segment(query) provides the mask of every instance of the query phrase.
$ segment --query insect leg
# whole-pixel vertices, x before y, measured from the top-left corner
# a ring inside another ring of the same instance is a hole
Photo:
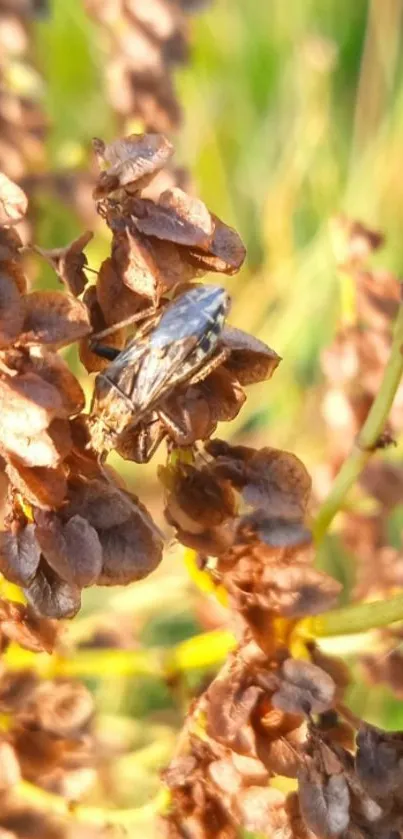
[[[188,381],[187,384],[192,385],[204,380],[205,378],[227,360],[231,353],[230,349],[224,347],[209,359],[203,365]]]
[[[193,444],[192,433],[192,429],[185,411],[182,412],[182,414],[184,425],[180,424],[177,419],[164,409],[158,409],[157,414],[161,421],[162,421],[168,432],[178,446],[188,446]]]
[[[135,323],[155,315],[156,311],[154,306],[134,313],[131,316],[98,332],[93,334],[92,339],[96,341],[114,333],[120,329],[131,325]]]

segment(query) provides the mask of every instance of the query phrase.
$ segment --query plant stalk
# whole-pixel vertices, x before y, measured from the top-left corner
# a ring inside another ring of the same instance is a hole
[[[316,543],[320,544],[336,514],[342,509],[347,494],[359,477],[374,451],[379,447],[381,436],[383,432],[398,388],[403,374],[403,306],[401,303],[394,327],[391,351],[380,388],[370,410],[366,420],[359,433],[352,451],[340,470],[335,480],[329,495],[323,503],[319,511],[312,527]]]

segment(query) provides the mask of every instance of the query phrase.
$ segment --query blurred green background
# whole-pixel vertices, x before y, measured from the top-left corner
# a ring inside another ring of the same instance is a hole
[[[214,212],[239,230],[249,254],[240,275],[225,282],[233,295],[232,323],[259,336],[284,358],[271,383],[250,388],[248,402],[232,426],[219,428],[219,434],[247,443],[287,448],[296,453],[315,474],[326,454],[325,432],[320,412],[322,381],[319,356],[323,347],[331,343],[341,311],[340,291],[329,236],[328,219],[341,211],[382,228],[389,239],[381,263],[398,272],[402,261],[403,171],[403,2],[396,0],[215,0],[191,20],[191,62],[176,73],[177,92],[184,109],[185,121],[175,141],[177,162],[189,168],[200,196]],[[35,24],[35,58],[42,82],[38,87],[51,126],[47,142],[50,165],[60,168],[84,165],[92,136],[116,137],[117,125],[103,88],[107,52],[101,29],[84,13],[82,0],[52,0],[50,17]],[[167,687],[151,676],[124,677],[112,661],[108,680],[96,673],[87,680],[96,692],[102,733],[122,752],[110,780],[110,802],[121,807],[145,803],[158,789],[158,769],[167,763],[190,691],[203,679],[195,659],[183,682]],[[135,638],[139,647],[168,647],[225,621],[225,612],[197,590],[184,569],[179,549],[171,544],[162,568],[151,579],[123,590],[102,590],[86,592],[83,612],[71,628],[72,637],[82,640],[94,625],[116,631],[117,616],[122,637]],[[69,209],[44,193],[40,198],[36,243],[45,247],[64,245],[80,231],[80,224]],[[401,704],[383,689],[358,688],[351,700],[356,712],[393,728],[403,724]],[[162,506],[155,461],[147,467],[119,464],[127,481],[158,517]],[[107,250],[107,241],[99,233],[88,250],[90,265],[96,269]],[[153,836],[147,813],[130,835]],[[347,568],[337,569],[338,557],[328,559],[328,567],[345,580]]]

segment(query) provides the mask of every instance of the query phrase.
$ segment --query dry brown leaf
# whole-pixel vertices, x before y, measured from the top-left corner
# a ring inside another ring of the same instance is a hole
[[[173,146],[163,134],[133,134],[125,138],[107,145],[97,138],[93,142],[94,149],[99,159],[109,164],[107,171],[101,173],[94,191],[94,197],[97,201],[119,188],[130,186],[139,190],[146,186],[157,172],[163,168],[173,153]]]
[[[23,525],[18,522],[13,522],[8,530],[0,531],[0,570],[6,579],[18,585],[23,585],[28,583],[33,577],[39,564],[40,558],[40,550],[35,537],[35,530],[34,525],[30,524]]]
[[[208,392],[202,384],[179,387],[161,404],[161,408],[167,413],[169,417],[182,431],[181,444],[187,439],[187,445],[192,445],[198,440],[207,439],[215,430],[217,423],[213,410],[214,406],[213,401],[208,398]],[[172,428],[166,427],[167,434],[172,433]]]
[[[236,800],[236,805],[242,826],[247,831],[266,837],[282,836],[286,837],[291,835],[288,830],[288,821],[284,806],[285,794],[274,788],[259,786],[250,786],[240,792]]]
[[[205,248],[200,247],[200,250],[187,250],[187,259],[198,268],[205,271],[213,271],[230,275],[237,273],[245,260],[246,250],[236,230],[222,222],[219,218],[212,213],[211,216],[214,226],[213,236],[209,245]]]
[[[70,344],[90,333],[91,329],[87,309],[83,303],[67,293],[56,291],[35,291],[23,297],[25,308],[25,317],[23,329],[23,333],[20,338],[20,342],[25,345],[42,344],[52,344],[55,348]]]
[[[296,565],[282,568],[268,566],[264,568],[259,589],[266,597],[268,610],[275,612],[286,618],[294,618],[317,614],[332,608],[335,604],[342,588],[338,582],[324,573],[308,567]]]
[[[28,713],[41,730],[49,733],[59,738],[70,738],[79,737],[86,729],[93,715],[94,709],[94,701],[92,695],[84,685],[77,681],[60,680],[44,681],[36,691],[33,698],[28,707]]]
[[[224,348],[231,350],[230,357],[224,362],[225,368],[231,371],[236,377],[241,385],[249,385],[270,379],[281,361],[281,357],[260,340],[237,328],[225,326],[222,331],[220,341]]]
[[[125,585],[148,576],[161,563],[163,546],[162,539],[145,508],[139,504],[137,509],[132,512],[131,517],[121,525],[98,531],[103,551],[103,565],[102,572],[98,580],[98,585]]]
[[[138,230],[148,236],[152,236],[181,245],[197,247],[208,247],[214,232],[214,227],[210,213],[202,201],[189,195],[178,188],[166,190],[161,195],[157,204],[147,199],[137,202],[135,213],[135,222]]]
[[[236,376],[229,370],[222,366],[208,375],[198,386],[200,391],[204,394],[208,402],[210,410],[210,417],[215,422],[230,421],[237,416],[246,399],[246,396]]]
[[[39,616],[59,619],[72,617],[79,611],[81,604],[81,591],[78,586],[62,581],[50,567],[42,560],[32,581],[23,590],[31,607]]]
[[[2,227],[0,225],[0,263],[2,263],[2,269],[4,263],[8,263],[10,261],[18,261],[20,256],[19,252],[22,247],[22,241],[20,235],[14,228]]]
[[[335,691],[335,685],[332,678],[324,671],[310,662],[289,658],[282,664],[281,679],[278,690],[274,693],[271,700],[274,707],[282,710],[288,713],[309,715],[315,713],[323,713],[333,706]]]
[[[28,201],[27,197],[21,188],[7,177],[5,174],[0,172],[0,225],[14,225],[23,219],[27,210],[28,205]]]
[[[48,563],[62,580],[77,585],[81,588],[95,583],[102,569],[102,549],[95,529],[81,515],[74,515],[64,524],[56,515],[40,511],[36,514],[36,535],[42,551]]]
[[[307,758],[300,771],[299,784],[299,800],[302,815],[308,827],[313,831],[315,836],[321,836],[331,839],[342,836],[347,829],[350,821],[350,796],[347,783],[343,774],[327,775],[316,766],[314,760]]]
[[[8,638],[25,648],[36,652],[45,651],[49,653],[53,652],[59,631],[58,625],[53,621],[35,616],[29,606],[11,601],[2,600],[0,604],[0,621],[2,633]],[[20,705],[25,704],[36,684],[36,675],[30,670],[22,671],[22,680],[9,683],[3,676],[0,685],[0,706],[3,711],[18,710]]]
[[[215,527],[234,515],[236,511],[236,498],[228,482],[218,480],[206,470],[201,470],[189,465],[182,464],[173,470],[170,477],[171,489],[167,499],[167,512],[172,516],[179,508],[181,512],[181,520],[185,517],[196,523],[198,530]]]
[[[29,468],[20,463],[14,458],[10,456],[7,461],[6,467],[6,471],[11,483],[22,495],[28,502],[42,509],[56,509],[62,505],[67,491],[67,484],[63,468],[53,469],[42,467]]]
[[[124,285],[116,270],[112,260],[109,258],[102,263],[98,276],[96,287],[96,292],[97,298],[105,323],[109,326],[124,320],[139,311],[144,305],[144,299]],[[108,336],[108,342],[113,341],[115,332],[110,336]]]
[[[351,268],[360,266],[366,263],[370,255],[384,245],[385,238],[382,232],[370,228],[365,224],[357,220],[351,219],[343,215],[339,215],[331,220],[331,231],[333,248],[336,260],[338,266]]]
[[[12,278],[1,270],[0,277],[0,348],[6,347],[15,341],[19,334],[22,328],[24,320],[24,305],[19,290]]]
[[[362,721],[357,736],[357,751],[355,759],[355,764],[358,777],[365,790],[376,802],[389,802],[392,796],[397,795],[400,801],[402,800],[403,757],[403,733],[399,731],[385,731]]]
[[[64,517],[68,519],[77,515],[84,517],[95,530],[122,526],[131,516],[136,509],[136,504],[132,497],[117,486],[104,480],[84,480],[80,478],[72,478],[69,482],[68,505],[63,512]]]
[[[241,517],[238,526],[237,535],[238,541],[242,541],[242,538],[247,538],[252,534],[263,543],[271,548],[279,548],[284,549],[309,545],[312,541],[312,534],[301,522],[290,520],[286,518],[277,518],[265,515],[263,509],[258,509],[250,514],[246,514]]]
[[[54,419],[47,429],[35,434],[17,434],[7,431],[7,439],[4,444],[9,454],[13,455],[17,461],[28,467],[46,467],[54,469],[65,459],[72,449],[72,441],[68,420]]]
[[[137,423],[133,426],[129,426],[120,437],[116,446],[116,450],[123,459],[135,462],[144,463],[150,460],[167,433],[166,429],[162,422],[152,414],[149,421],[142,423]]]
[[[165,289],[163,274],[154,258],[152,247],[148,239],[140,234],[135,228],[129,229],[125,228],[114,233],[112,253],[113,266],[119,279],[133,292],[152,301],[156,305],[162,293]]]
[[[27,435],[28,430],[32,437],[46,429],[55,417],[64,417],[65,413],[60,395],[55,386],[47,382],[35,373],[30,372],[12,377],[0,376],[0,436],[3,444],[7,449],[7,435]]]
[[[62,248],[46,249],[36,247],[35,250],[43,256],[54,269],[65,286],[74,296],[78,296],[83,292],[87,282],[87,278],[84,269],[88,264],[87,259],[83,252],[84,249],[93,237],[93,233],[88,230],[68,245]]]
[[[85,405],[85,396],[82,388],[78,381],[71,371],[68,365],[61,356],[46,350],[42,347],[32,347],[30,351],[30,364],[35,373],[58,390],[66,416],[70,417],[82,411]]]
[[[206,444],[206,450],[216,459],[211,467],[217,475],[231,481],[236,488],[240,490],[246,503],[257,509],[270,510],[270,516],[274,518],[303,521],[310,494],[311,480],[306,468],[296,456],[288,452],[272,449],[268,447],[257,450],[245,447],[234,447],[217,439]]]

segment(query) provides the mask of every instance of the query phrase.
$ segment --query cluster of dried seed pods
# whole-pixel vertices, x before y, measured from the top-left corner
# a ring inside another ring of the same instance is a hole
[[[44,163],[44,149],[43,140],[46,127],[45,119],[40,106],[40,81],[35,70],[30,63],[29,49],[30,27],[34,16],[42,14],[46,9],[46,0],[0,0],[0,171],[4,171],[12,178],[20,182],[33,168],[42,168]],[[29,81],[29,95],[22,93],[11,80],[16,71],[21,70]]]
[[[95,140],[95,150],[104,167],[93,190],[98,210],[112,231],[111,255],[101,264],[95,284],[88,285],[84,249],[93,234],[85,233],[65,248],[36,251],[53,266],[65,290],[28,292],[22,245],[15,227],[28,207],[24,193],[3,175],[0,182],[1,264],[0,336],[1,340],[0,401],[1,405],[0,444],[9,483],[1,541],[0,566],[5,578],[20,585],[37,613],[51,617],[69,617],[79,609],[81,588],[95,584],[126,584],[150,573],[162,559],[162,538],[141,502],[121,487],[101,462],[112,446],[129,460],[147,461],[165,436],[175,445],[191,445],[210,437],[218,421],[233,419],[246,399],[242,386],[269,378],[279,362],[277,354],[251,336],[224,324],[230,300],[222,288],[190,283],[207,271],[233,274],[242,264],[245,252],[237,233],[208,211],[203,202],[174,187],[151,199],[142,193],[168,162],[173,149],[162,135],[134,135],[109,145]],[[98,372],[90,417],[83,413],[85,394],[57,350],[79,340],[81,358],[89,373]]]
[[[85,8],[103,29],[109,44],[109,54],[106,58],[106,90],[110,104],[121,120],[138,118],[147,131],[171,131],[178,127],[181,120],[181,108],[176,96],[173,79],[175,67],[188,61],[188,14],[206,5],[206,0],[150,0],[146,3],[141,0],[84,0]]]
[[[347,454],[376,397],[390,352],[393,323],[401,303],[401,279],[390,271],[371,265],[371,258],[385,243],[381,232],[369,228],[360,222],[339,216],[331,222],[337,267],[351,285],[355,300],[355,316],[350,313],[349,325],[339,330],[331,346],[323,353],[322,364],[326,385],[322,406],[329,443],[329,454],[326,467],[321,469],[321,475],[327,474],[329,484]],[[379,449],[391,447],[390,457],[373,457],[359,477],[359,492],[366,500],[366,509],[345,512],[336,537],[350,565],[354,562],[354,588],[351,596],[357,600],[391,596],[403,582],[403,559],[399,541],[401,522],[399,514],[403,490],[403,469],[394,447],[394,438],[399,436],[403,418],[403,387],[399,386],[389,416],[386,431],[376,444]],[[394,628],[379,632],[379,641],[376,650],[368,652],[362,659],[369,682],[386,681],[400,697],[402,690],[400,632]],[[322,494],[328,490],[317,481],[316,494]],[[391,539],[392,529],[396,536]]]
[[[26,839],[37,836],[62,839],[66,836],[66,822],[27,801],[19,794],[20,781],[28,782],[70,800],[79,798],[92,787],[97,777],[97,744],[93,729],[94,707],[92,696],[84,685],[65,678],[42,678],[31,668],[14,671],[2,660],[0,667],[0,712],[3,720],[0,741],[0,835],[6,839]],[[11,640],[30,650],[52,652],[58,635],[58,624],[54,621],[36,618],[26,606],[0,601],[0,642],[3,653]]]
[[[358,720],[344,707],[343,698],[351,676],[343,661],[325,655],[310,637],[310,618],[334,606],[341,589],[340,583],[313,567],[314,552],[310,533],[304,523],[310,491],[310,479],[301,462],[292,454],[269,448],[257,450],[213,440],[206,445],[202,461],[161,469],[161,476],[167,490],[166,515],[180,541],[198,551],[200,563],[227,592],[237,647],[205,692],[191,706],[177,753],[163,777],[171,795],[171,808],[161,821],[161,830],[168,839],[220,837],[236,839],[242,829],[281,839],[394,839],[401,836],[402,812],[400,792],[403,733],[388,733]]]
[[[177,753],[164,776],[171,798],[171,807],[160,823],[167,839],[221,837],[236,839],[241,829],[283,839],[396,839],[402,835],[401,776],[402,732],[388,733],[360,721],[346,709],[343,700],[351,675],[343,662],[325,655],[310,637],[310,618],[334,607],[342,588],[338,582],[313,566],[314,554],[311,534],[305,523],[312,483],[302,463],[290,453],[269,448],[258,450],[242,446],[232,446],[217,439],[206,442],[203,453],[193,464],[181,463],[159,469],[166,491],[166,516],[179,541],[198,552],[199,563],[226,592],[238,646],[205,692],[190,709]],[[398,300],[398,284],[393,285],[393,304],[377,290],[372,277],[358,275],[360,299],[381,313],[389,306],[393,315]],[[366,665],[379,681],[379,668],[374,657],[366,656]],[[383,319],[382,339],[389,343],[388,329]],[[357,397],[357,380],[351,398]],[[362,226],[357,235],[366,238]]]
[[[342,704],[350,673],[340,661],[326,656],[309,636],[309,619],[336,604],[341,585],[314,567],[312,537],[306,523],[312,481],[302,463],[293,454],[267,447],[259,450],[211,439],[219,421],[235,418],[245,399],[244,386],[270,378],[281,360],[275,352],[251,336],[226,324],[230,298],[221,286],[200,284],[200,276],[208,271],[231,275],[241,267],[245,253],[237,233],[208,211],[203,203],[174,186],[159,193],[155,183],[173,151],[162,135],[135,135],[108,145],[95,140],[95,151],[103,167],[93,190],[97,208],[112,232],[111,254],[102,264],[93,285],[87,281],[85,248],[92,234],[86,233],[64,249],[38,252],[52,264],[66,290],[28,292],[24,269],[24,254],[15,226],[26,211],[26,198],[4,175],[0,183],[0,447],[7,479],[4,526],[0,534],[0,569],[6,578],[21,585],[31,606],[0,604],[3,649],[14,639],[30,649],[52,649],[57,632],[49,617],[71,616],[78,610],[83,586],[125,584],[148,575],[161,561],[163,541],[147,510],[104,463],[111,447],[130,460],[147,461],[164,438],[176,449],[186,446],[188,458],[175,457],[158,470],[165,497],[165,516],[180,542],[197,552],[200,566],[226,590],[237,647],[215,679],[190,709],[175,758],[164,775],[172,802],[161,823],[161,831],[170,839],[236,839],[241,828],[282,839],[397,839],[401,834],[401,733],[388,734],[355,719]],[[4,764],[30,779],[32,748],[44,757],[44,787],[48,784],[46,772],[64,766],[64,748],[57,738],[76,739],[64,720],[56,731],[46,719],[47,693],[63,698],[73,687],[64,682],[34,689],[5,742]],[[86,370],[97,375],[90,414],[85,414],[82,388],[56,351],[77,340]],[[358,274],[363,301],[383,317],[387,300],[376,292],[372,275]],[[91,769],[87,751],[82,764],[79,747],[74,770]],[[373,239],[359,228],[360,249]],[[89,704],[85,704],[84,734],[90,721]]]

